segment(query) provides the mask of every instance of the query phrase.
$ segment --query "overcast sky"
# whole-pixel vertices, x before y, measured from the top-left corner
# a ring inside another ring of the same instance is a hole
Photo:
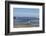
[[[39,15],[39,9],[37,8],[38,9],[34,8],[13,8],[13,16],[20,17],[38,17]]]

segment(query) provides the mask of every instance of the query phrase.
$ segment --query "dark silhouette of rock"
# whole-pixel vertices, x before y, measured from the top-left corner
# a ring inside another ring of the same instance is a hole
[[[15,19],[16,19],[15,15],[14,18]]]

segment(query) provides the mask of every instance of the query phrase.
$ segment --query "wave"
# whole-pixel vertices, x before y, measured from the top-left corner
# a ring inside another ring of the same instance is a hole
[[[16,17],[16,19],[14,19],[14,22],[17,24],[28,24],[26,23],[31,24],[39,24],[39,18],[35,17]]]

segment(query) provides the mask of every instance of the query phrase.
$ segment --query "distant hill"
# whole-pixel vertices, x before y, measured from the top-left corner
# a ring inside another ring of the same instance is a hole
[[[26,20],[24,21],[35,20],[39,20],[39,18],[35,17],[16,17],[16,20],[24,20],[22,21]]]

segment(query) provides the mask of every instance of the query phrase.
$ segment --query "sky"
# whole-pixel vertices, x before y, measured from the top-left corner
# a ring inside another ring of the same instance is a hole
[[[13,8],[13,16],[20,17],[39,17],[39,9],[37,8]]]

